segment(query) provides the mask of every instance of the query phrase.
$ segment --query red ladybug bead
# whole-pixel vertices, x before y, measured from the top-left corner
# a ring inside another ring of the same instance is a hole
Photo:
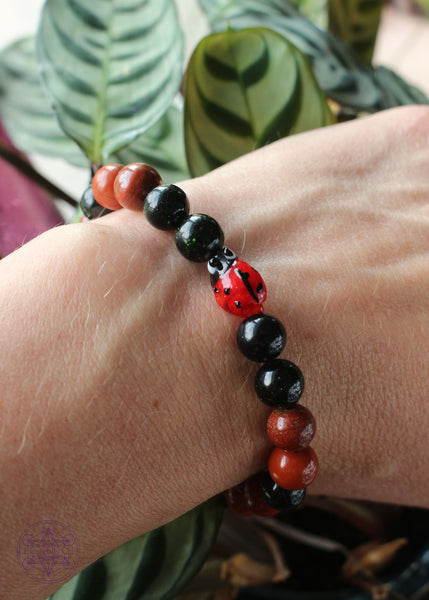
[[[268,460],[268,469],[272,478],[280,487],[290,490],[298,490],[307,487],[316,478],[318,467],[318,462],[316,454],[311,447],[308,447],[299,452],[291,452],[278,448],[274,448],[271,453]]]
[[[135,162],[123,167],[118,173],[114,181],[114,193],[116,201],[123,207],[131,210],[138,211],[143,210],[144,202],[147,194],[162,183],[161,177],[157,171],[152,167],[144,163]]]
[[[297,404],[294,408],[288,409],[277,408],[272,411],[267,421],[267,433],[273,445],[284,450],[293,451],[298,451],[303,449],[309,445],[315,434],[316,427],[314,418],[311,412],[305,407]]]
[[[228,505],[233,511],[245,516],[257,515],[262,516],[272,516],[278,514],[280,511],[271,507],[265,500],[263,494],[261,484],[261,478],[262,474],[258,473],[236,486],[225,491],[224,496]]]
[[[95,200],[102,206],[111,210],[118,210],[122,207],[115,198],[114,191],[114,182],[117,175],[122,168],[123,165],[114,163],[101,167],[94,175],[92,181],[92,189]]]
[[[237,316],[244,318],[254,314],[263,312],[263,303],[266,298],[266,287],[260,274],[252,267],[237,257],[233,251],[225,247],[209,261],[208,268],[211,275],[211,283],[217,302],[221,308]]]

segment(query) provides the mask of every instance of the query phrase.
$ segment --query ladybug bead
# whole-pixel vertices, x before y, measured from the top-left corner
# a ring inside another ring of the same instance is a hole
[[[252,267],[237,257],[231,249],[225,247],[207,263],[212,287],[217,302],[221,308],[239,317],[246,318],[253,314],[263,312],[263,303],[266,298],[266,287],[260,274]]]

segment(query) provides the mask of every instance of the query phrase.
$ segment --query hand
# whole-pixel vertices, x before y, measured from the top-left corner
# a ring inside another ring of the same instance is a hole
[[[264,429],[269,409],[258,400],[252,384],[257,365],[242,357],[234,343],[238,319],[220,310],[213,299],[205,265],[190,264],[177,253],[171,234],[152,229],[143,215],[121,210],[92,223],[54,228],[0,262],[0,302],[2,378],[0,460],[3,541],[0,550],[5,565],[0,586],[8,586],[9,598],[42,598],[55,589],[44,586],[40,596],[20,569],[15,558],[16,541],[29,524],[48,518],[68,523],[79,539],[82,553],[80,569],[126,540],[165,523],[265,466],[270,447]],[[264,311],[281,319],[289,336],[283,356],[299,364],[307,381],[301,402],[315,414],[318,430],[313,446],[319,456],[320,474],[308,492],[429,506],[429,485],[427,480],[429,409],[425,397],[429,382],[427,351],[429,339],[429,178],[429,111],[426,106],[391,110],[369,118],[308,133],[280,141],[198,179],[180,184],[189,196],[192,212],[206,212],[218,220],[225,233],[225,243],[262,274],[269,292]]]

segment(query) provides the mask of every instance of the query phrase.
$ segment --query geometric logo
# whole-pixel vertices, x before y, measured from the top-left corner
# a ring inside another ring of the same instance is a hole
[[[80,553],[77,538],[69,527],[59,521],[42,521],[29,526],[19,540],[17,546],[17,558],[26,574],[31,578],[44,583],[60,582],[71,578],[76,572]]]

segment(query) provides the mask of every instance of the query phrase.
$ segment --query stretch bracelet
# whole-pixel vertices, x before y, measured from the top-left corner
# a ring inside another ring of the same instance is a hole
[[[86,218],[93,219],[113,210],[124,208],[136,211],[143,211],[150,224],[158,229],[175,231],[175,246],[185,258],[194,262],[207,262],[211,284],[218,306],[243,319],[238,327],[237,340],[239,350],[250,360],[261,363],[255,379],[255,387],[258,397],[273,409],[267,420],[267,433],[274,447],[269,456],[267,470],[255,475],[224,493],[227,504],[234,510],[244,515],[260,515],[269,516],[298,507],[304,500],[307,486],[316,478],[318,466],[316,454],[309,445],[315,434],[315,420],[310,411],[298,403],[304,389],[304,379],[300,370],[294,363],[279,357],[286,344],[286,332],[281,322],[275,317],[264,313],[263,304],[267,295],[265,283],[257,271],[241,259],[229,248],[223,245],[224,235],[217,221],[208,215],[199,213],[191,214],[188,199],[184,191],[176,185],[163,183],[156,169],[143,163],[133,163],[126,166],[115,164],[103,166],[95,174],[91,184],[82,196],[81,207]]]

